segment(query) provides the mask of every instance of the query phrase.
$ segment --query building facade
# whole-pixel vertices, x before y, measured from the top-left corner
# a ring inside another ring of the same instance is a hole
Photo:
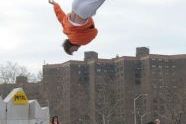
[[[186,55],[164,55],[150,54],[149,48],[143,47],[136,48],[136,56],[121,56],[123,57],[116,56],[115,58],[107,59],[103,59],[99,58],[97,53],[92,51],[88,52],[85,52],[84,61],[69,61],[59,64],[49,64],[43,65],[43,82],[36,84],[32,84],[16,83],[20,86],[27,88],[29,93],[37,98],[43,103],[48,104],[50,108],[50,116],[58,116],[62,124],[143,124],[154,119],[159,118],[163,124],[182,124],[186,123]],[[9,86],[0,86],[0,92],[5,94],[5,89],[10,89],[13,85]]]
[[[179,121],[185,121],[185,99],[186,83],[185,79],[186,73],[186,55],[163,55],[149,54],[149,48],[141,47],[136,49],[136,57],[129,56],[117,57],[110,59],[102,59],[98,58],[98,54],[95,52],[85,52],[84,61],[70,61],[60,64],[51,64],[43,66],[43,80],[45,88],[48,93],[48,97],[52,103],[51,107],[54,107],[51,113],[61,115],[60,117],[64,124],[69,124],[73,123],[82,124],[86,123],[95,124],[131,124],[133,123],[140,124],[156,118],[160,118],[164,124]],[[50,94],[48,91],[56,93]],[[57,101],[55,97],[59,97]]]

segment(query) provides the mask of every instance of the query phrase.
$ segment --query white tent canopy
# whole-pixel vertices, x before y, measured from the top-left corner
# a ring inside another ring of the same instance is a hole
[[[0,98],[0,124],[49,124],[49,109],[48,107],[44,107],[42,108],[36,100],[28,100],[26,95],[22,88],[17,88],[13,90],[3,101],[1,97]]]

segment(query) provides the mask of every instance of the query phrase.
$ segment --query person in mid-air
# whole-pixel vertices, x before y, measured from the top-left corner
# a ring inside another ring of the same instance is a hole
[[[73,0],[72,6],[72,10],[69,14],[65,14],[65,13],[61,8],[58,3],[53,0],[49,0],[49,3],[53,5],[54,5],[54,10],[59,22],[61,23],[63,28],[63,32],[67,35],[68,39],[65,40],[63,44],[64,49],[67,54],[72,55],[74,51],[76,51],[78,50],[80,46],[85,45],[92,41],[96,36],[98,32],[98,31],[95,27],[94,22],[92,18],[92,16],[96,14],[97,9],[103,4],[105,0]]]

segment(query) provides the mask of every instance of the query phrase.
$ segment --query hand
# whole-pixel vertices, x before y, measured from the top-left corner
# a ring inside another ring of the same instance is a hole
[[[47,1],[51,4],[55,4],[57,3],[53,0],[49,0]]]

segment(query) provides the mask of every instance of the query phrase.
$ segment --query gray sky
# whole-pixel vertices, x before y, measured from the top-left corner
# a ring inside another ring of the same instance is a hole
[[[95,24],[99,31],[97,38],[92,42],[86,46],[82,47],[72,56],[66,55],[61,46],[62,42],[67,37],[62,33],[61,26],[57,21],[53,11],[52,7],[47,0],[0,0],[0,59],[1,57],[0,64],[4,64],[7,61],[16,62],[20,65],[25,66],[32,72],[36,72],[41,70],[44,61],[49,64],[60,63],[70,60],[82,60],[85,51],[97,51],[100,58],[113,58],[118,54],[121,56],[134,56],[136,47],[145,46],[150,47],[151,53],[166,54],[182,54],[186,53],[186,34],[186,19],[185,14],[186,10],[185,6],[186,2],[185,0],[106,0],[102,7],[98,11],[95,17]],[[72,0],[56,0],[66,12],[70,12]]]

